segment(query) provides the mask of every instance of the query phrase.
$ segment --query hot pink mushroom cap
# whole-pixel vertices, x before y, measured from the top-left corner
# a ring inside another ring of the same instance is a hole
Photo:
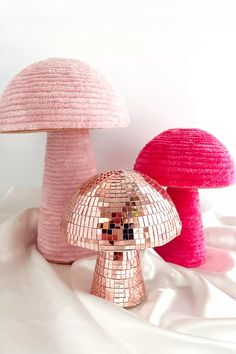
[[[134,169],[144,173],[157,180],[161,185],[174,187],[209,188],[225,187],[233,183],[234,177],[234,162],[227,148],[216,138],[207,132],[200,129],[185,129],[170,129],[153,138],[150,142],[146,144],[139,154],[134,165]]]
[[[200,205],[198,188],[215,188],[228,186],[234,182],[235,170],[233,159],[225,146],[217,139],[212,135],[207,132],[200,129],[170,129],[160,134],[146,144],[139,154],[134,165],[134,169],[151,177],[161,184],[168,187],[167,191],[174,202],[182,222],[182,232],[179,238],[172,241],[167,245],[155,248],[155,249],[162,257],[168,261],[185,266],[190,267],[198,266],[204,262],[206,258],[205,240],[200,211]]]
[[[42,131],[48,133],[42,196],[42,201],[40,211],[38,235],[38,246],[41,252],[48,260],[59,263],[69,263],[81,257],[86,256],[89,252],[67,244],[66,240],[61,237],[60,224],[63,211],[68,199],[73,193],[75,188],[96,173],[95,160],[89,137],[89,129],[100,128],[106,128],[127,127],[129,120],[127,109],[123,99],[111,83],[104,75],[85,63],[77,60],[69,59],[52,58],[29,65],[12,79],[1,96],[0,103],[0,133],[21,133]]]

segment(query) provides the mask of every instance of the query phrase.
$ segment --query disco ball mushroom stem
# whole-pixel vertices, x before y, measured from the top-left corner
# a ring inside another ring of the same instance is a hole
[[[139,252],[135,250],[130,251],[119,252],[107,251],[102,251],[98,253],[94,275],[91,288],[91,294],[104,298],[119,305],[121,297],[124,302],[123,307],[130,307],[138,305],[143,300],[145,291],[144,288],[144,282],[140,262]]]
[[[91,143],[88,129],[82,129],[73,131],[50,132],[47,136],[47,142],[43,182],[41,206],[40,209],[38,231],[38,247],[41,253],[49,260],[64,263],[69,263],[79,256],[81,258],[92,254],[93,252],[84,248],[79,248],[68,244],[65,238],[59,237],[60,233],[60,225],[65,203],[71,196],[77,185],[82,183],[96,173],[95,159]]]

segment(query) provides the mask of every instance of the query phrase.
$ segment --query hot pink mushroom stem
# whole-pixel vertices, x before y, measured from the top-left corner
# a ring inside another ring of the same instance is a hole
[[[2,95],[0,102],[0,133],[19,133],[43,131],[48,132],[42,193],[42,200],[40,210],[38,232],[38,248],[45,258],[55,263],[68,263],[93,253],[94,252],[76,247],[68,244],[66,239],[62,236],[60,228],[63,211],[68,200],[78,186],[96,173],[94,153],[91,146],[89,134],[89,129],[124,127],[128,125],[128,114],[123,100],[106,77],[88,65],[77,60],[53,58],[30,65],[13,78]]]
[[[146,174],[154,179],[160,184],[168,187],[167,191],[174,202],[182,223],[182,231],[180,236],[166,245],[154,248],[162,257],[167,261],[188,267],[195,267],[200,265],[206,261],[206,249],[205,240],[200,209],[199,188],[215,188],[227,186],[233,183],[234,179],[234,164],[232,158],[225,146],[212,135],[200,129],[170,129],[157,136],[153,139],[142,149],[135,162],[134,169]]]
[[[162,247],[157,247],[156,251],[167,261],[190,267],[195,267],[205,262],[206,258],[206,250],[205,239],[201,215],[200,208],[200,199],[198,189],[194,188],[180,188],[168,187],[167,192],[171,198],[175,205],[182,223],[182,228],[181,237],[179,237],[179,242],[171,242],[168,248]]]

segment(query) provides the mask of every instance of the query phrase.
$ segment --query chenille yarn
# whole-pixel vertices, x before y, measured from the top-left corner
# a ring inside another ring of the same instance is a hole
[[[63,211],[68,200],[78,186],[96,173],[95,160],[89,136],[89,128],[111,128],[127,126],[129,120],[127,110],[123,100],[114,87],[106,77],[85,63],[72,59],[51,58],[33,64],[27,67],[14,77],[3,93],[0,100],[0,133],[8,133],[15,132],[20,133],[42,131],[48,132],[42,193],[42,203],[40,209],[38,236],[38,248],[47,260],[58,263],[70,263],[91,253],[91,251],[69,245],[63,237],[60,228]]]
[[[205,262],[206,258],[205,240],[201,218],[198,188],[214,188],[227,186],[233,183],[234,179],[234,163],[230,154],[224,145],[212,135],[200,129],[170,129],[157,136],[148,143],[144,147],[139,154],[134,165],[134,169],[150,176],[162,185],[167,186],[167,190],[176,206],[182,222],[182,231],[180,236],[164,246],[154,248],[165,260],[187,267],[195,267]]]

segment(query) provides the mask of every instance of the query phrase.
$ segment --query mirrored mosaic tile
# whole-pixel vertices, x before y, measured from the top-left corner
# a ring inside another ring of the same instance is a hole
[[[124,307],[133,306],[139,303],[144,295],[144,287],[139,258],[137,251],[149,247],[159,246],[171,241],[175,237],[180,234],[181,228],[180,220],[174,205],[166,191],[157,182],[142,174],[134,171],[122,171],[109,171],[95,176],[85,183],[74,193],[65,210],[62,223],[62,229],[71,244],[99,251],[91,292],[95,295],[108,299]]]

